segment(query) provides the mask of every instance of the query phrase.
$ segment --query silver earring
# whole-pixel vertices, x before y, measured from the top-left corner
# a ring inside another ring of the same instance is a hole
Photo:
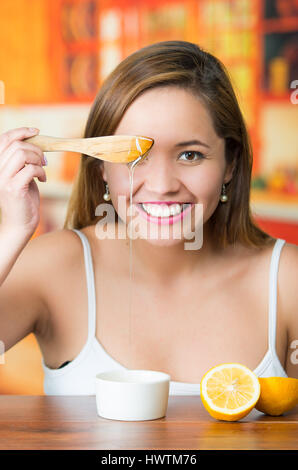
[[[228,196],[226,194],[226,188],[224,183],[222,186],[222,192],[220,198],[221,202],[227,202],[228,198]]]
[[[105,183],[105,191],[106,191],[103,196],[104,200],[106,201],[110,201],[111,199],[111,197],[109,191],[108,185],[109,184]]]

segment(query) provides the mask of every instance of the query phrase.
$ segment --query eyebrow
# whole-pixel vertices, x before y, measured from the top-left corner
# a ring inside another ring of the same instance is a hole
[[[203,146],[207,148],[211,148],[208,145],[198,140],[190,140],[192,141],[187,141],[178,143],[174,146],[177,147],[182,147],[190,145],[199,145]]]

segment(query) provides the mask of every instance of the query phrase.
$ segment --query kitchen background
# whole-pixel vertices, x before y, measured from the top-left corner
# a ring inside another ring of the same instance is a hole
[[[254,157],[251,204],[257,221],[261,227],[274,236],[283,238],[288,242],[298,244],[298,4],[296,0],[78,0],[5,0],[0,2],[0,133],[16,127],[38,127],[41,134],[63,137],[81,137],[91,104],[104,78],[125,57],[141,47],[161,40],[180,39],[197,43],[220,58],[228,68],[252,137]],[[62,227],[71,190],[78,168],[80,155],[73,153],[48,153],[47,184],[37,181],[41,195],[41,221],[33,237]],[[43,376],[40,350],[33,335],[29,335],[6,353],[0,356],[0,394],[43,394]]]

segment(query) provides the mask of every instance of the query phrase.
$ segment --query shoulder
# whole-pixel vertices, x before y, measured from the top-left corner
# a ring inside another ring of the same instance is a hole
[[[31,238],[26,244],[15,263],[14,274],[21,273],[25,270],[28,275],[28,280],[31,280],[34,285],[38,282],[42,282],[46,275],[48,270],[57,268],[57,265],[64,262],[77,254],[80,247],[80,241],[77,235],[71,230],[63,229],[45,233]]]
[[[295,297],[297,301],[298,291],[297,287],[298,275],[298,245],[291,244],[286,242],[283,246],[281,251],[279,263],[278,281],[280,285],[282,290],[286,293],[289,301],[293,300]]]
[[[294,314],[297,318],[298,292],[298,246],[290,243],[285,243],[283,247],[280,255],[278,277],[278,289],[283,313],[288,321],[291,322],[294,318]]]
[[[281,305],[283,313],[288,316],[295,305],[298,305],[298,246],[285,241],[281,249],[278,268],[278,277],[277,275],[278,287],[279,305]],[[234,250],[234,254],[231,252],[229,256],[229,260],[235,260],[238,265],[251,273],[253,280],[259,275],[269,276],[270,264],[274,247],[277,239],[273,239],[271,243],[258,248],[245,247],[240,245]]]
[[[291,257],[294,256],[297,263],[298,251],[298,245],[286,242],[285,242],[283,247],[282,250],[284,253],[283,257],[287,256],[284,254],[286,254]]]
[[[285,324],[287,340],[286,363],[286,371],[288,376],[298,378],[297,366],[298,362],[298,314],[298,246],[290,243],[285,243],[281,252],[278,276],[278,302],[280,315],[282,316]]]
[[[35,291],[38,292],[45,306],[44,312],[40,317],[37,325],[36,332],[42,334],[45,330],[50,318],[51,314],[50,300],[59,285],[63,286],[71,273],[76,270],[76,267],[81,265],[82,261],[82,243],[78,236],[74,231],[67,229],[62,229],[42,234],[30,239],[23,251],[22,256],[24,256],[29,275],[34,286]]]
[[[67,229],[62,229],[45,233],[31,239],[26,247],[28,251],[37,256],[33,259],[39,264],[43,263],[49,266],[53,265],[57,262],[62,262],[76,255],[81,246],[81,242],[77,234],[71,230]]]
[[[26,247],[26,250],[29,254],[34,264],[39,266],[39,272],[42,268],[48,273],[56,270],[58,276],[57,269],[61,269],[61,273],[65,273],[68,268],[74,268],[75,266],[82,265],[82,259],[84,258],[82,241],[77,233],[70,229],[62,229],[42,234],[30,240]],[[91,248],[96,245],[97,251],[98,253],[99,244],[95,242],[95,235],[94,226],[90,225],[80,229],[79,231],[85,236]]]
[[[286,260],[287,263],[289,268],[294,270],[296,266],[297,269],[298,251],[298,245],[285,242],[283,246],[282,251],[281,260],[283,259],[284,264]]]

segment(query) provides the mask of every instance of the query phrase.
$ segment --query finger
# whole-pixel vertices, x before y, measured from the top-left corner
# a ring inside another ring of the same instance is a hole
[[[14,141],[6,150],[3,155],[2,159],[0,161],[0,172],[2,167],[6,166],[9,159],[11,159],[14,154],[18,151],[28,152],[28,155],[30,155],[29,150],[32,154],[32,152],[36,153],[39,157],[40,163],[41,165],[45,164],[44,155],[42,150],[37,146],[33,144],[22,141]],[[25,163],[37,163],[36,160],[32,161],[33,162],[25,160]]]
[[[5,178],[11,178],[13,177],[26,166],[32,164],[41,167],[40,162],[40,157],[37,153],[30,151],[18,149],[8,160],[1,170],[1,175]]]
[[[39,133],[39,129],[34,128],[22,127],[21,128],[13,129],[6,132],[0,135],[0,157],[1,159],[1,154],[16,140],[20,140],[31,137]]]
[[[15,176],[12,181],[13,186],[19,188],[17,189],[22,189],[29,185],[35,176],[36,177],[42,182],[46,182],[47,178],[46,179],[46,174],[43,168],[42,168],[38,165],[28,164],[30,165],[27,165],[20,171]]]

